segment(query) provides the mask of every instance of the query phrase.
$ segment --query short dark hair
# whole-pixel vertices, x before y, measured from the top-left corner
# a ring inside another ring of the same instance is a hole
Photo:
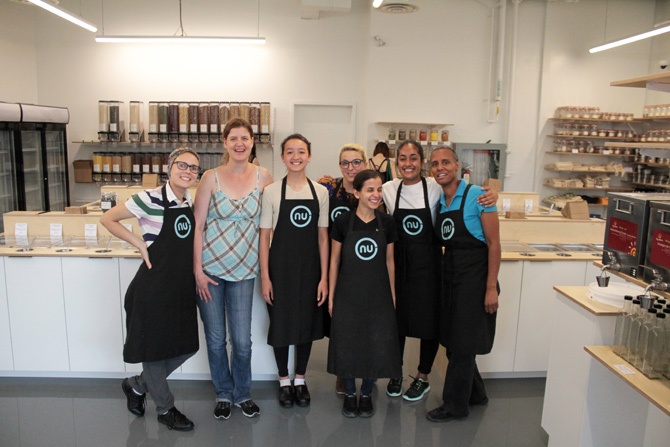
[[[227,139],[228,136],[232,129],[239,128],[245,128],[253,139],[254,135],[253,130],[249,122],[241,118],[232,118],[227,122],[223,131],[223,139]]]
[[[413,146],[416,151],[420,157],[421,162],[425,161],[424,160],[424,152],[422,147],[421,144],[414,140],[406,140],[402,142],[401,142],[396,151],[397,156],[399,156],[400,150],[406,146]]]
[[[447,145],[440,145],[432,150],[431,153],[431,154],[439,150],[448,150],[452,152],[454,161],[457,162],[458,162],[458,156],[453,148]]]
[[[360,192],[362,190],[363,186],[366,181],[374,178],[378,178],[383,181],[381,174],[375,170],[370,169],[366,169],[359,172],[355,177],[353,181],[353,187],[355,190]]]
[[[389,147],[385,142],[381,141],[377,143],[373,152],[373,156],[378,154],[382,154],[385,158],[389,158],[390,152]]]
[[[306,137],[305,138],[302,134],[296,133],[295,133],[286,137],[281,144],[281,154],[283,154],[284,153],[285,145],[289,140],[296,139],[301,141],[305,143],[307,147],[308,153],[310,156],[311,154],[311,142],[308,141]]]

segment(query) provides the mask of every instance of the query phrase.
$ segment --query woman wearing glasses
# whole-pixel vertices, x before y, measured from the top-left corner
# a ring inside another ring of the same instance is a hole
[[[341,147],[339,154],[339,165],[342,177],[336,178],[326,175],[316,181],[328,189],[329,197],[328,233],[332,232],[332,226],[334,221],[337,216],[355,209],[355,199],[353,181],[356,175],[367,168],[367,158],[365,150],[359,145],[354,143],[348,143]],[[329,337],[331,319],[329,313],[324,311],[324,334]],[[339,376],[336,381],[336,393],[340,395],[345,395],[344,384]]]
[[[216,405],[214,414],[217,419],[229,419],[232,405],[242,408],[243,416],[252,417],[260,415],[260,409],[251,398],[251,323],[254,280],[258,274],[258,253],[261,194],[264,188],[273,181],[269,171],[248,162],[254,141],[252,128],[248,122],[235,117],[227,123],[223,131],[224,143],[229,159],[226,164],[205,172],[199,184],[194,207],[195,220],[194,259],[193,264],[199,297],[198,304],[205,331],[210,369],[216,395]],[[232,354],[230,363],[226,347],[226,333],[230,334]]]
[[[144,416],[146,393],[150,394],[156,405],[157,419],[171,429],[185,431],[192,430],[195,424],[174,407],[174,398],[168,386],[167,377],[198,350],[198,335],[195,288],[192,259],[195,220],[191,208],[192,201],[188,189],[195,183],[199,170],[199,156],[190,148],[178,148],[170,154],[168,164],[168,183],[162,187],[140,193],[103,214],[100,221],[113,235],[130,243],[140,251],[143,262],[125,294],[125,302],[127,333],[123,354],[125,363],[142,363],[142,374],[122,380],[122,388],[127,398],[127,408],[135,416]],[[142,235],[141,239],[124,227],[119,221],[137,217]]]

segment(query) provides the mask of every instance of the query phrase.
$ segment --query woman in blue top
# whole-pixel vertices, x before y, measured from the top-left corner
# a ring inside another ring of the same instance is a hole
[[[443,405],[429,412],[426,417],[433,422],[445,422],[453,419],[466,417],[469,413],[469,405],[485,405],[488,401],[483,381],[478,371],[475,356],[491,352],[494,339],[499,290],[497,280],[501,257],[498,215],[495,207],[485,208],[476,201],[482,189],[458,179],[460,165],[454,151],[448,147],[440,147],[431,153],[431,168],[436,181],[444,192],[436,225],[438,236],[444,248],[442,264],[442,298],[439,312],[440,316],[439,341],[446,348],[449,361],[443,391]]]

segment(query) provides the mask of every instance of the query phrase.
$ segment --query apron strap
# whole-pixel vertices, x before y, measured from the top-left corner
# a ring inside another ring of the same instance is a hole
[[[162,195],[163,205],[164,211],[168,209],[169,207],[169,202],[167,198],[166,190],[167,186],[167,182],[161,189]]]
[[[460,211],[464,211],[464,207],[468,193],[472,185],[470,184],[468,184],[465,189],[462,200],[460,206]]]
[[[429,201],[428,198],[427,183],[425,178],[421,176],[422,185],[423,189],[424,201],[425,208],[430,209]],[[395,204],[395,210],[399,209],[399,201],[403,184],[403,181],[401,181],[398,187]]]
[[[287,176],[285,176],[282,181],[281,194],[281,200],[283,200],[286,198],[286,194]],[[315,190],[310,179],[308,178],[307,177],[307,182],[311,192],[312,197],[310,198],[313,200],[317,198]]]

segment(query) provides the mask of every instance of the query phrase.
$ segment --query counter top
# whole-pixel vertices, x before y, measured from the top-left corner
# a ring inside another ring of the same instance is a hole
[[[597,301],[592,299],[588,296],[588,287],[584,286],[554,286],[553,289],[567,298],[596,316],[614,316],[619,313],[619,309],[615,307]]]
[[[633,366],[615,354],[610,346],[585,346],[584,350],[592,356],[618,377],[666,414],[670,417],[670,380],[665,378],[657,380],[653,380],[649,379],[641,373]],[[636,373],[634,374],[623,374],[616,366],[623,365]]]
[[[601,258],[602,254],[595,254],[587,252],[537,252],[529,253],[534,256],[528,256],[528,254],[523,254],[519,252],[503,252],[500,259],[503,261],[537,261],[541,262],[554,261],[591,261],[597,258]]]

